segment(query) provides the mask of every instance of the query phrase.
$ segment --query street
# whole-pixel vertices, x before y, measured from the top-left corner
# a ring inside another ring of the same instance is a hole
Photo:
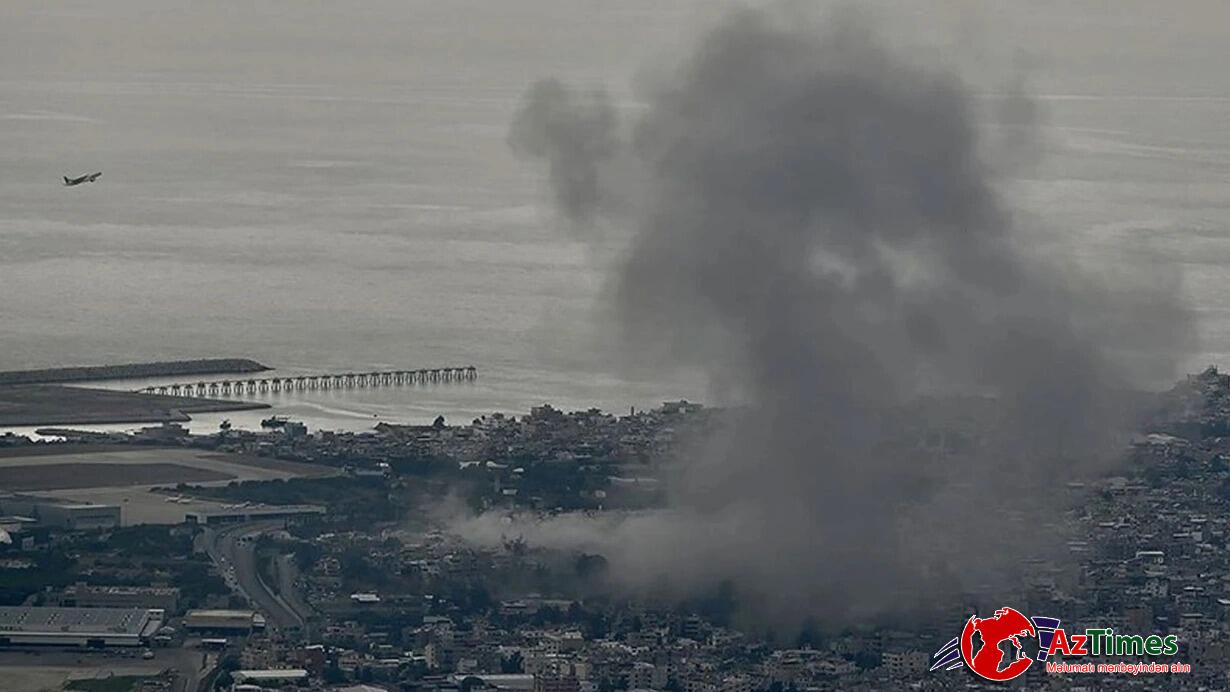
[[[259,574],[255,550],[255,538],[262,534],[282,528],[281,521],[262,521],[230,525],[218,529],[206,528],[203,537],[206,551],[217,566],[230,587],[247,597],[252,606],[266,615],[269,627],[275,629],[304,626],[308,613],[297,611],[291,602],[300,603],[300,608],[305,608],[298,599],[293,597],[289,603],[278,590],[291,585],[284,579],[282,586],[266,584]]]

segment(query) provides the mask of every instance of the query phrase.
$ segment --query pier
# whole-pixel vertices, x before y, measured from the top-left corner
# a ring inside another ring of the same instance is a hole
[[[222,380],[158,385],[136,390],[140,393],[195,397],[215,398],[219,396],[301,391],[350,389],[354,388],[449,383],[473,381],[477,378],[477,369],[473,366],[425,369],[368,372]]]

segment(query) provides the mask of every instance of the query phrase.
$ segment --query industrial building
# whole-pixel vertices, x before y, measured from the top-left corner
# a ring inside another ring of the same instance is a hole
[[[534,688],[535,676],[530,674],[499,674],[472,673],[468,674],[455,674],[450,676],[450,680],[459,686],[466,677],[475,677],[479,679],[487,686],[503,692],[531,692]]]
[[[226,523],[234,523],[266,519],[278,519],[293,520],[325,515],[325,508],[313,505],[282,505],[278,506],[237,506],[186,512],[186,522],[207,525]]]
[[[308,679],[309,671],[302,669],[270,669],[266,670],[235,670],[232,675],[236,688],[246,685],[251,685],[257,688],[286,685],[297,685]]]
[[[105,647],[133,647],[145,645],[163,623],[164,612],[157,609],[82,608],[9,606],[0,608],[0,646],[28,646],[39,645],[100,648]]]
[[[121,508],[116,505],[95,504],[9,493],[0,495],[0,515],[14,515],[33,518],[42,526],[52,526],[72,530],[81,530],[117,527],[121,525]]]
[[[192,631],[218,633],[248,633],[254,630],[264,629],[266,622],[264,617],[255,611],[245,610],[192,610],[185,615],[184,622],[185,628]]]
[[[0,530],[12,535],[20,533],[33,525],[37,524],[37,520],[31,517],[13,516],[0,516]]]
[[[171,613],[178,612],[180,589],[172,587],[117,586],[93,586],[82,583],[66,586],[60,597],[60,605],[68,607],[103,608],[130,608],[161,609]]]

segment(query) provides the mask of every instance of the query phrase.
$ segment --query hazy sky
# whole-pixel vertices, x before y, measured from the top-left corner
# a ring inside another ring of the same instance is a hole
[[[304,368],[474,360],[503,368],[511,380],[536,376],[569,384],[608,367],[591,309],[606,280],[583,247],[557,227],[538,168],[511,155],[506,140],[509,122],[527,85],[546,76],[612,91],[622,108],[730,4],[711,0],[451,0],[206,2],[9,0],[0,4],[0,316],[7,328],[0,367],[205,355],[250,355]],[[1087,254],[1130,253],[1141,243],[1160,246],[1168,261],[1179,262],[1201,316],[1207,357],[1230,353],[1230,317],[1219,304],[1230,279],[1221,267],[1229,260],[1227,182],[1230,178],[1230,88],[1225,31],[1230,9],[1224,2],[1003,2],[880,2],[859,4],[883,22],[889,41],[994,93],[1022,84],[1038,96],[1046,128],[1042,167],[1022,173],[1009,192],[1050,227],[1081,235]],[[58,186],[60,175],[105,171],[99,184],[68,190]],[[593,391],[612,391],[611,381],[594,379]]]

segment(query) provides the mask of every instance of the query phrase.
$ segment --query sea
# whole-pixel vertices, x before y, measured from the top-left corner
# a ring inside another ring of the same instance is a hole
[[[611,94],[623,112],[633,114],[702,33],[739,4],[714,0],[257,0],[253,2],[8,0],[0,11],[0,370],[209,357],[251,357],[287,375],[474,365],[480,376],[472,383],[257,395],[276,412],[323,429],[365,430],[378,422],[464,422],[493,412],[521,413],[538,404],[622,412],[679,399],[712,400],[699,372],[650,370],[620,357],[621,342],[602,308],[620,253],[596,251],[555,216],[540,165],[517,158],[507,144],[507,127],[528,85],[546,76]],[[1020,222],[1050,229],[1075,258],[1099,265],[1157,264],[1181,275],[1184,300],[1198,315],[1199,345],[1184,367],[1230,362],[1230,140],[1230,45],[1222,36],[1230,11],[1220,2],[860,2],[885,41],[965,78],[985,112],[1022,91],[1033,99],[1038,136],[1023,165],[1010,168],[999,185]],[[192,428],[257,427],[270,410],[198,416]],[[60,176],[103,171],[99,182],[65,189]],[[159,381],[100,383],[133,390]]]

